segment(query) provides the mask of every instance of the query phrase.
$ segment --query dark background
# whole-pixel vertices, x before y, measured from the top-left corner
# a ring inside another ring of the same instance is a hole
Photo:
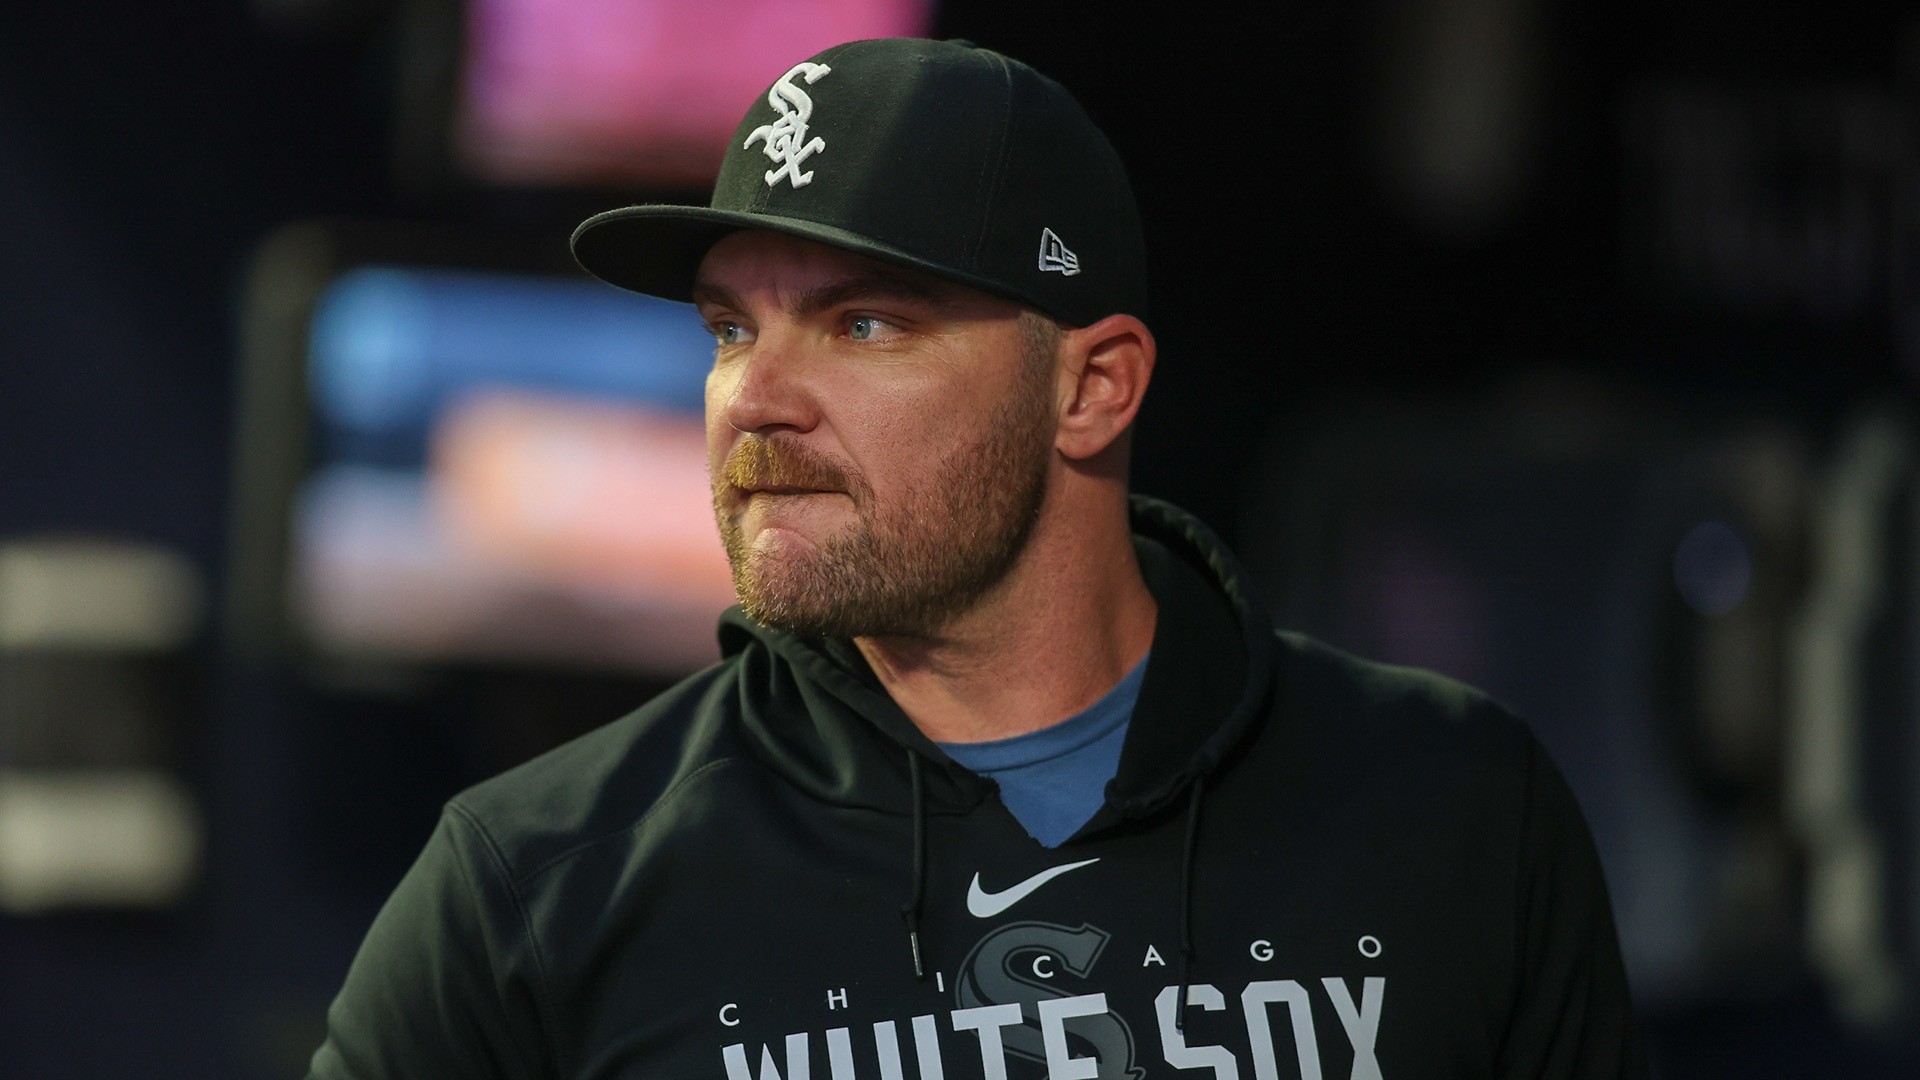
[[[1817,459],[1856,415],[1912,394],[1920,315],[1906,253],[1920,233],[1914,115],[1920,79],[1920,19],[1900,4],[1398,2],[1283,7],[1259,22],[1240,7],[1183,5],[1129,18],[1120,6],[994,2],[947,4],[937,28],[1028,59],[1075,90],[1128,160],[1148,225],[1161,360],[1136,449],[1136,487],[1184,504],[1249,553],[1272,546],[1259,492],[1289,429],[1357,400],[1391,398],[1437,414],[1545,380],[1576,396],[1630,397],[1671,430],[1763,423],[1797,432]],[[227,566],[240,286],[253,249],[277,225],[322,216],[546,229],[557,247],[580,217],[639,194],[492,191],[408,172],[394,152],[407,41],[396,5],[75,0],[9,10],[0,50],[0,538],[100,534],[182,551],[218,590]],[[204,799],[211,833],[206,878],[186,905],[160,913],[0,917],[0,1076],[264,1076],[296,1074],[319,1037],[321,1015],[371,914],[427,833],[439,802],[463,785],[634,705],[651,689],[638,681],[508,671],[435,678],[422,693],[375,695],[334,686],[295,666],[237,662],[213,625],[198,650],[179,766]],[[1920,1061],[1911,1028],[1850,1024],[1805,962],[1787,962],[1746,995],[1695,996],[1648,1012],[1662,1076],[1912,1076]],[[1422,151],[1423,137],[1459,114],[1468,134]],[[1408,43],[1468,42],[1435,60]]]

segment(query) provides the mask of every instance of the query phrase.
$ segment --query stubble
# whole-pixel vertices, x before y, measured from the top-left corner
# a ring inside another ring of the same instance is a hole
[[[918,637],[930,635],[975,604],[1005,578],[1027,545],[1044,504],[1054,428],[1051,372],[1057,334],[1029,322],[1023,326],[1024,359],[1018,384],[993,412],[977,439],[948,453],[889,505],[882,505],[864,480],[830,457],[791,439],[745,435],[729,456],[714,486],[716,515],[742,610],[763,625],[820,637]],[[857,523],[850,531],[823,539],[811,552],[773,554],[750,546],[724,496],[730,485],[807,487],[844,492],[853,502]]]

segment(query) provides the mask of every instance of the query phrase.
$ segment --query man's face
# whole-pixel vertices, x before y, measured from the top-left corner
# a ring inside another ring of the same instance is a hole
[[[1052,342],[1015,303],[822,245],[769,233],[742,231],[718,243],[701,264],[694,298],[718,345],[705,390],[708,444],[716,517],[744,611],[761,623],[823,636],[924,636],[969,607],[1000,582],[1023,549],[1045,498],[1055,428]]]

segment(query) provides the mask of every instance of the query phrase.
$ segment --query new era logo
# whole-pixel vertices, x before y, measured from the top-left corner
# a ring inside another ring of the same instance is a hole
[[[1043,228],[1038,257],[1038,270],[1043,271],[1056,271],[1070,277],[1080,272],[1080,265],[1078,256],[1064,245],[1060,238],[1049,228]]]

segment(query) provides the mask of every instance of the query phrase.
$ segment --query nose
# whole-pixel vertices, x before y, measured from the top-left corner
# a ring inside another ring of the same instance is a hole
[[[711,399],[723,420],[737,431],[764,434],[780,431],[806,432],[819,422],[817,402],[809,382],[804,352],[795,336],[764,330],[745,354],[721,362],[710,376]]]

